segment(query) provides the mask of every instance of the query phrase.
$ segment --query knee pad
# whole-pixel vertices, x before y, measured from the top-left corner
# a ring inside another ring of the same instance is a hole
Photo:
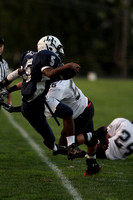
[[[97,140],[93,138],[89,141],[88,142],[88,138],[86,134],[87,133],[83,133],[85,140],[85,144],[89,147],[95,146],[97,144]]]
[[[60,102],[57,106],[56,108],[55,115],[58,117],[63,119],[68,116],[72,116],[73,114],[73,110],[68,106]]]

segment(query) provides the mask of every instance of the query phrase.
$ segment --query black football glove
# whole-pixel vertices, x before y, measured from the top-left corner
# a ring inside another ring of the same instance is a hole
[[[9,93],[7,89],[5,88],[0,88],[0,101],[4,101],[8,96]]]
[[[0,82],[0,87],[3,88],[8,86],[11,82],[6,78]]]

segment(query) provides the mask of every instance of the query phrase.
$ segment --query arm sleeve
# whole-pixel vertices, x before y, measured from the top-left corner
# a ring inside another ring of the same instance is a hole
[[[19,69],[18,69],[12,72],[7,76],[7,79],[10,83],[11,82],[21,76],[19,74]]]

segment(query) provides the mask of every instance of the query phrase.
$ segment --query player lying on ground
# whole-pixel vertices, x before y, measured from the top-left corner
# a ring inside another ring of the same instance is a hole
[[[48,92],[46,96],[46,100],[47,102],[50,106],[55,116],[58,116],[58,111],[57,107],[59,104],[61,102],[68,106],[72,108],[75,127],[76,141],[77,145],[86,144],[87,148],[88,156],[86,160],[87,165],[87,169],[84,175],[88,175],[93,174],[99,172],[101,168],[97,162],[96,161],[96,156],[97,140],[98,138],[101,142],[105,141],[106,135],[106,128],[102,127],[96,131],[94,131],[93,123],[94,109],[93,103],[89,100],[75,84],[72,80],[73,79],[68,79],[70,80],[59,81],[52,83]],[[67,147],[67,141],[65,135],[65,130],[63,129],[61,133],[61,137],[58,145],[62,145]],[[61,150],[54,152],[54,155],[61,154],[65,154],[66,156],[68,149],[66,148],[62,148]],[[45,108],[45,116],[48,118],[52,117],[52,115],[48,107],[46,105]],[[20,83],[10,88],[9,91],[13,91],[20,88],[21,84]],[[15,108],[16,107],[9,107],[12,109],[6,109],[9,111],[13,112]]]
[[[56,37],[52,36],[46,36],[41,38],[37,44],[38,52],[28,51],[23,54],[21,61],[21,66],[17,69],[8,75],[4,80],[5,81],[0,82],[0,87],[5,87],[9,85],[12,81],[21,76],[23,80],[22,85],[21,91],[22,95],[22,102],[21,111],[23,115],[28,121],[31,125],[43,138],[44,143],[48,148],[52,150],[57,151],[57,145],[55,145],[55,137],[50,127],[47,122],[44,114],[44,110],[45,96],[48,90],[50,83],[54,80],[67,79],[71,78],[76,75],[79,71],[79,67],[77,64],[75,67],[74,63],[69,63],[60,67],[64,53],[63,47],[60,41]],[[57,109],[59,115],[63,118],[64,126],[68,143],[68,157],[69,159],[73,158],[82,157],[84,152],[77,147],[75,143],[75,129],[73,119],[72,117],[73,113],[72,109],[67,106],[63,104],[59,104]]]
[[[102,144],[99,144],[98,146],[97,153],[97,157],[100,158],[114,160],[119,160],[117,159],[125,160],[127,156],[131,155],[133,152],[133,123],[127,119],[123,118],[116,118],[109,124],[107,128],[108,133],[107,135],[108,143],[108,148],[105,150]]]

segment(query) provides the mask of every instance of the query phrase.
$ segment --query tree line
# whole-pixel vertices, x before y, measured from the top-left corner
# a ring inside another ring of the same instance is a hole
[[[132,48],[133,44],[133,40],[132,33],[133,35],[132,23],[133,19],[132,8],[132,2],[128,0],[60,0],[56,1],[52,0],[26,0],[20,1],[14,0],[10,1],[6,0],[0,0],[0,5],[1,9],[0,16],[0,36],[5,37],[5,49],[4,58],[8,61],[10,68],[16,68],[19,64],[21,56],[24,51],[31,50],[36,51],[36,45],[39,39],[44,36],[49,34],[58,37],[64,45],[64,50],[66,55],[65,62],[71,62],[71,61],[79,63],[81,67],[81,75],[85,75],[89,71],[95,71],[100,77],[122,77],[124,78],[133,76]]]

